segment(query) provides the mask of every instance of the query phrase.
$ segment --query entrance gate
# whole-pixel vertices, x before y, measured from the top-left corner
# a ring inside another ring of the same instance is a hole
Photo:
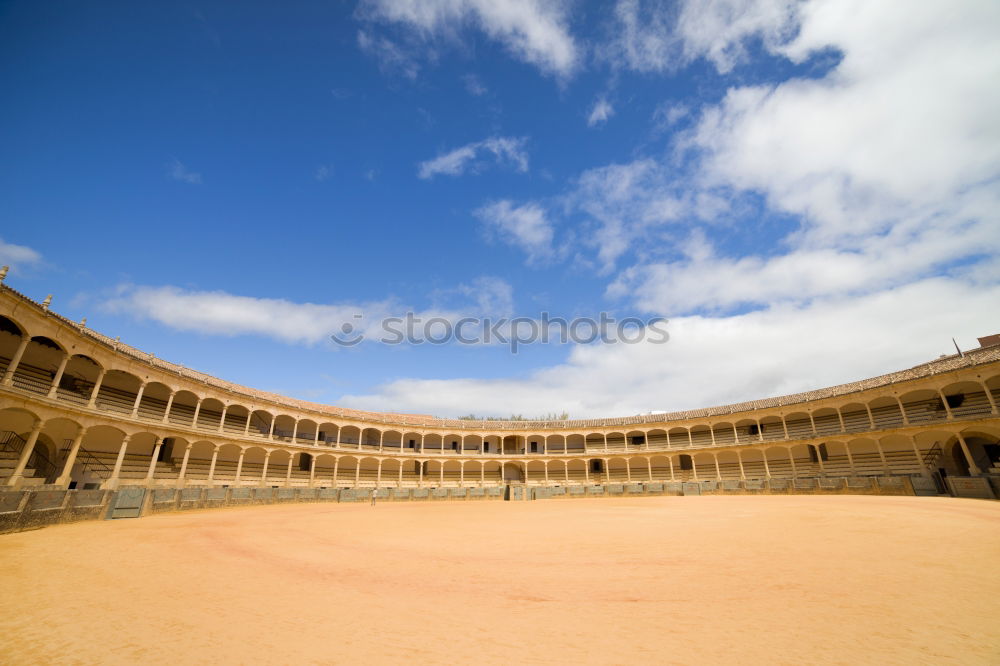
[[[116,492],[110,518],[114,519],[123,518],[139,518],[147,489],[140,487],[124,487]]]

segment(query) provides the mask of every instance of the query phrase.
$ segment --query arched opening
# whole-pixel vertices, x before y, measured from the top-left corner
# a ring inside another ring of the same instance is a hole
[[[942,390],[947,404],[954,418],[972,418],[978,416],[990,414],[992,409],[988,397],[982,384],[971,381],[963,381],[946,385]]]
[[[247,427],[250,413],[247,407],[237,404],[229,404],[225,410],[225,417],[222,430],[225,433],[236,435],[242,435],[249,432]]]
[[[781,418],[775,415],[769,415],[761,419],[759,426],[761,437],[764,441],[770,441],[783,440],[785,436],[783,424]]]
[[[4,316],[0,316],[0,378],[5,374],[13,358],[17,352],[25,335],[24,328],[12,320]]]
[[[329,446],[336,446],[339,433],[339,426],[330,422],[323,422],[319,424],[319,439],[320,443]]]
[[[37,394],[45,395],[49,392],[58,370],[66,354],[59,344],[47,337],[41,336],[34,336],[28,343],[13,376],[13,386]]]
[[[550,435],[543,438],[545,444],[544,448],[547,453],[566,453],[566,438],[562,435]]]
[[[678,427],[669,429],[668,434],[668,443],[671,448],[687,447],[690,444],[689,433],[686,428]]]
[[[94,386],[102,371],[102,367],[94,360],[84,355],[72,355],[68,361],[58,387],[56,396],[61,399],[79,404],[85,404],[89,401]]]
[[[120,370],[108,370],[102,378],[95,402],[95,406],[99,409],[127,415],[131,415],[142,382],[137,376]]]
[[[252,436],[267,438],[269,437],[274,419],[274,416],[268,411],[258,409],[251,412],[248,434]]]
[[[605,441],[604,439],[604,435],[600,433],[588,433],[585,438],[585,443],[586,451],[592,451],[599,452],[604,450]]]
[[[713,424],[712,431],[714,438],[715,444],[719,445],[735,443],[736,437],[735,425],[733,423],[725,422]]]
[[[220,400],[213,398],[205,398],[201,402],[198,412],[198,417],[195,427],[209,430],[218,431],[222,421],[224,405]]]
[[[655,449],[664,449],[668,447],[669,443],[666,431],[661,429],[653,429],[646,434],[648,446],[648,448]]]
[[[503,465],[502,477],[505,482],[522,482],[524,479],[521,466],[516,463],[508,462]]]
[[[856,402],[844,405],[839,410],[844,423],[845,432],[850,433],[864,432],[871,429],[871,423],[869,419],[867,410],[864,404]]]
[[[295,419],[288,415],[283,414],[275,416],[274,423],[274,427],[272,437],[273,440],[277,441],[292,442],[295,425]]]
[[[342,447],[358,448],[360,440],[360,428],[353,426],[344,426],[340,428],[339,438],[338,443]]]
[[[887,396],[883,396],[870,401],[868,405],[872,415],[872,420],[875,425],[875,429],[889,429],[899,427],[903,425],[903,419],[899,404],[895,398]]]
[[[340,456],[337,466],[336,482],[339,487],[353,487],[357,475],[358,465],[358,459],[353,456]]]
[[[403,443],[402,438],[402,433],[394,430],[388,430],[383,433],[382,444],[383,450],[391,450],[395,452],[401,452]]]
[[[193,425],[194,414],[198,401],[198,397],[192,392],[185,390],[179,390],[174,394],[168,418],[168,422],[180,425],[189,426]]]
[[[698,425],[691,428],[689,432],[690,439],[689,446],[696,447],[711,446],[713,442],[712,435],[712,430],[706,425]]]
[[[785,416],[784,420],[788,433],[789,439],[801,439],[810,438],[814,436],[812,424],[808,414],[801,412],[794,412]]]
[[[922,389],[921,390],[911,391],[900,396],[900,400],[903,404],[907,419],[910,424],[918,424],[946,419],[946,407],[939,394],[936,390]]]
[[[622,432],[614,432],[606,434],[607,448],[610,451],[624,451],[626,448],[626,443],[625,434]]]
[[[300,419],[295,426],[295,441],[300,444],[311,445],[315,445],[318,431],[318,425],[314,420],[308,419]]]
[[[813,419],[817,436],[829,436],[838,434],[842,432],[840,422],[840,418],[837,410],[829,407],[824,407],[813,412]]]
[[[546,465],[543,461],[537,460],[526,462],[526,468],[527,472],[525,481],[530,484],[535,485],[544,485],[546,481]]]
[[[158,382],[148,382],[144,388],[139,404],[137,414],[138,418],[145,420],[157,422],[162,422],[165,416],[167,403],[171,390],[168,386]]]
[[[566,437],[566,448],[565,453],[572,454],[581,454],[585,452],[586,448],[586,441],[583,434],[573,434]]]

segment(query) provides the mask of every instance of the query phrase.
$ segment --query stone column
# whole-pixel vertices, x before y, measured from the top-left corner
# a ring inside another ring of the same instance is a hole
[[[982,385],[987,398],[991,407],[991,414],[998,414],[998,407],[996,402],[988,386],[985,382],[980,382]]]
[[[793,453],[791,447],[787,449],[791,465],[792,479],[797,479],[797,472]]]
[[[22,478],[24,470],[37,442],[37,440],[43,427],[43,421],[39,419],[35,422],[27,440],[22,450],[13,473],[6,481],[6,486],[16,486]]]
[[[120,472],[131,435],[126,435],[123,440],[111,476],[106,483],[106,487],[110,489],[115,489],[118,485]]]
[[[870,429],[875,431],[875,424],[872,411],[868,403],[865,403],[865,407],[869,418],[870,424]]]
[[[822,457],[822,450],[821,448],[822,444],[815,446],[816,455],[821,477],[822,476],[825,477],[825,468]]]
[[[182,488],[185,484],[186,469],[188,465],[192,443],[188,443],[185,448],[185,450],[180,471],[178,477],[178,486]]]
[[[647,458],[647,465],[649,481],[652,482],[653,480],[653,474],[651,460],[650,458]]]
[[[220,422],[217,431],[218,433],[222,433],[224,426],[228,409],[228,405],[224,405],[221,414]]]
[[[955,433],[963,453],[969,465],[970,475],[975,477],[980,476],[982,472],[976,464],[965,440],[961,433]]]
[[[73,441],[64,464],[62,472],[55,482],[58,485],[63,485],[68,486],[73,468],[79,449],[86,434],[88,428],[80,428],[76,436]]]
[[[2,384],[8,386],[12,385],[13,377],[26,349],[31,339],[23,335],[21,341],[2,379]]]
[[[311,489],[314,485],[316,458],[315,456],[310,456],[309,484],[309,486]]]
[[[265,456],[262,473],[261,482],[262,485],[266,485],[267,478],[267,474],[269,463],[269,458],[271,454],[271,451],[266,451]]]
[[[745,472],[742,461],[741,451],[738,450],[736,451],[737,455],[741,480],[745,480],[746,478]]]
[[[922,476],[928,479],[931,475],[930,472],[925,464],[924,465],[923,457],[914,437],[911,436],[911,444],[914,451],[918,467]]]
[[[762,458],[765,474],[765,479],[769,479],[771,478],[766,456],[767,451],[765,449],[762,453]]]
[[[131,413],[132,418],[137,418],[139,408],[146,384],[145,382],[141,383],[135,399]]]
[[[937,391],[945,408],[948,421],[954,419],[954,415],[951,408],[948,403],[947,398],[941,389],[937,389]]]
[[[202,399],[197,399],[196,406],[193,414],[192,421],[192,428],[198,428],[198,418],[200,414],[200,410],[202,402]]]
[[[721,470],[719,464],[717,455],[713,453],[714,462],[717,475],[717,480],[721,481],[722,480],[721,475]]]
[[[285,484],[286,486],[290,485],[291,474],[294,456],[294,453],[291,453],[287,464]],[[335,461],[334,486],[336,482],[336,458]]]
[[[96,408],[96,400],[106,372],[102,367],[95,384],[88,402],[88,408]]]
[[[670,471],[670,477],[671,481],[675,481],[674,469],[673,462],[673,458],[671,457],[667,457]]]
[[[875,443],[879,454],[883,469],[883,473],[887,475],[889,474],[889,471],[886,459],[879,438],[874,438]]]
[[[813,414],[810,410],[808,413],[810,420],[813,438],[814,437],[818,435],[815,424],[815,420],[813,416]]]
[[[166,423],[168,422],[171,409],[174,398],[176,392],[173,391],[169,394],[167,403],[165,409],[164,415],[161,420],[162,423]]]
[[[57,390],[63,376],[66,367],[70,358],[69,354],[65,354],[53,379],[52,384],[48,393],[48,398],[53,398],[57,397]]]
[[[240,484],[240,480],[243,462],[245,454],[245,449],[241,449],[236,471],[235,476],[234,485],[237,486]]]
[[[210,467],[207,479],[210,482],[214,480],[214,472],[216,465],[219,448],[220,447],[216,446],[213,451]]]
[[[158,435],[154,441],[154,445],[146,478],[147,483],[154,479],[155,468],[158,456],[162,446],[162,440]]]
[[[846,433],[846,428],[842,413],[840,409],[836,407],[836,413],[837,411],[838,418],[840,425],[840,430],[842,433]]]
[[[852,476],[856,476],[856,470],[853,462],[853,458],[851,454],[850,449],[849,442],[845,440],[844,444],[845,450],[848,460],[849,466]]]

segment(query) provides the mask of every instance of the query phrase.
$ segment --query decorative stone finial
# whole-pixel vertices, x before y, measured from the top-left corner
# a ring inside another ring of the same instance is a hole
[[[86,316],[81,319],[80,325],[82,328],[86,328],[87,320]]]
[[[43,309],[48,310],[49,307],[51,303],[53,296],[52,294],[49,294],[44,300],[41,305]]]
[[[2,283],[9,271],[9,266],[7,265],[3,265],[5,266],[0,267],[0,283]]]

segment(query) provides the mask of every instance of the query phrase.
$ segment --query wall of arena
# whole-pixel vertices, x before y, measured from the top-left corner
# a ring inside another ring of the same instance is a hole
[[[306,402],[229,383],[137,350],[70,320],[0,283],[0,482],[0,530],[31,524],[30,516],[108,517],[117,504],[141,495],[139,512],[277,501],[351,501],[374,490],[385,500],[525,498],[728,492],[858,492],[951,495],[993,498],[1000,488],[1000,345],[994,336],[977,349],[945,357],[899,372],[810,392],[700,410],[632,417],[567,421],[466,421],[417,415],[365,412]]]

